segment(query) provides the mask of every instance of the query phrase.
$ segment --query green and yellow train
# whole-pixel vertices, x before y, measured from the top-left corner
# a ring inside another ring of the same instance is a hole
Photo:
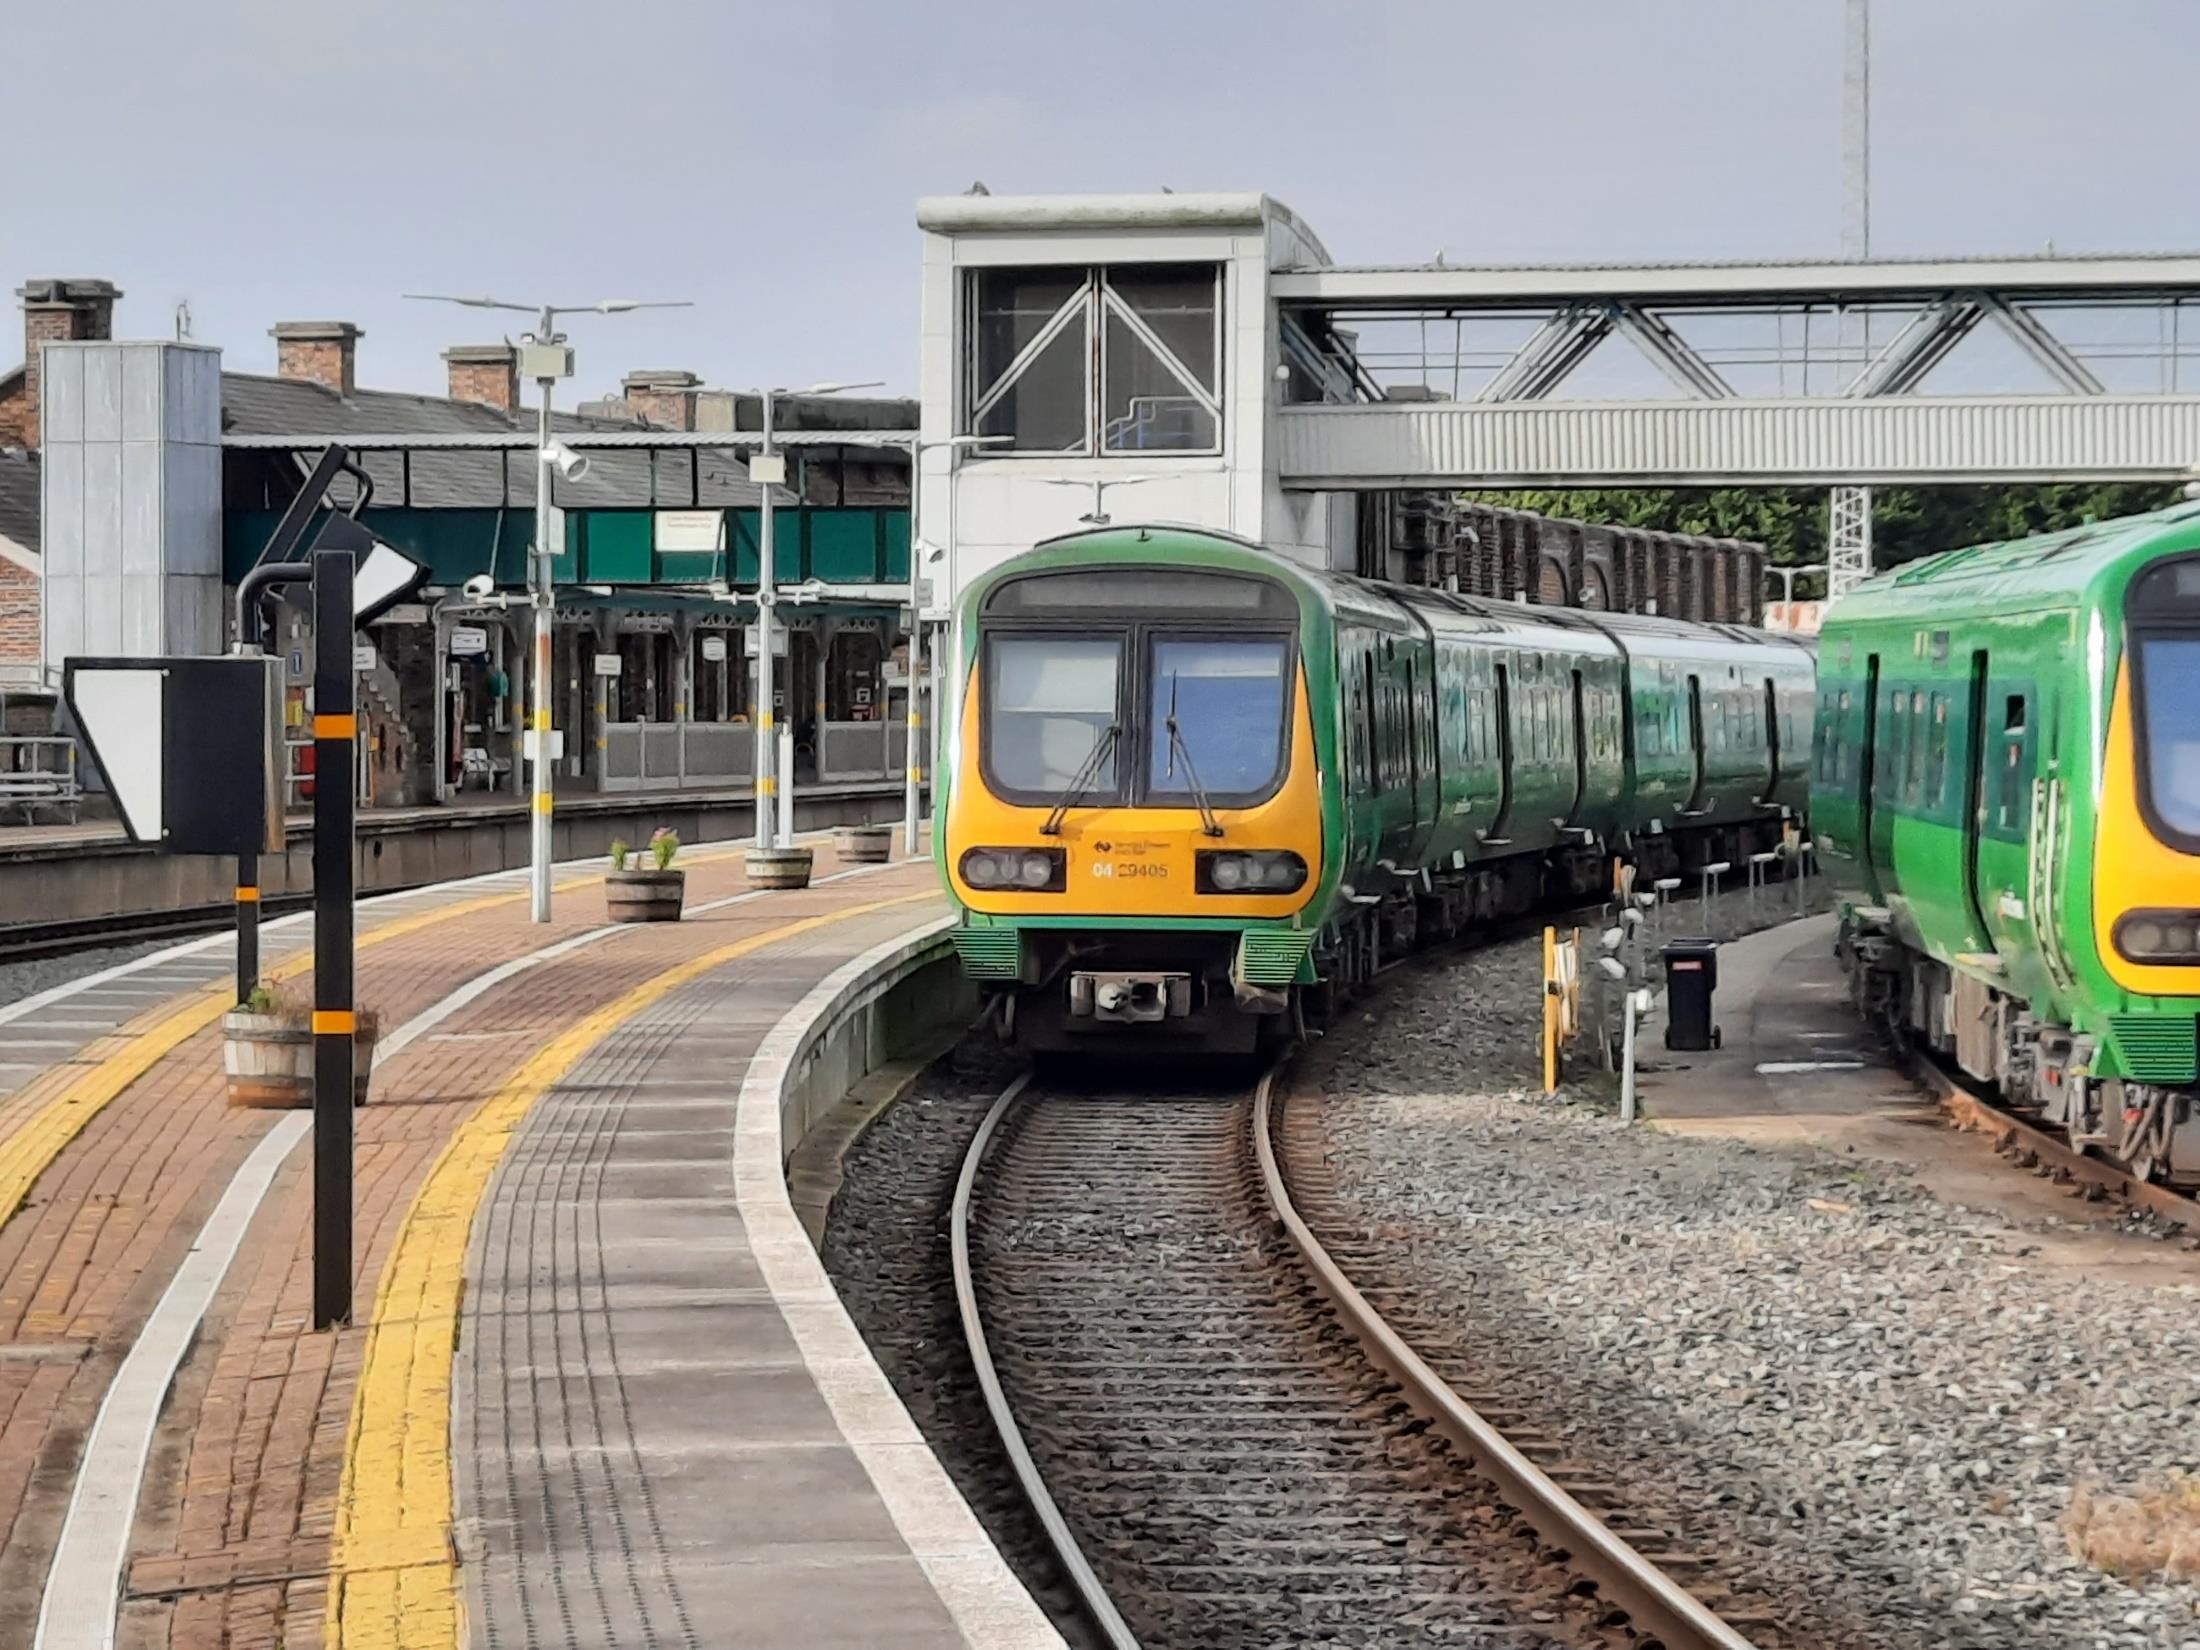
[[[1819,860],[1843,889],[1841,950],[1860,1000],[2082,1145],[2115,1157],[2141,1177],[2200,1185],[2196,1018],[2200,1011],[2200,506],[2191,505],[2039,538],[1956,550],[1910,564],[1860,587],[1832,608],[1821,638],[1810,816]]]
[[[962,915],[954,937],[966,970],[994,994],[1013,1040],[1043,1051],[1121,1044],[1241,1051],[1286,1034],[1414,945],[1554,899],[1601,894],[1622,857],[1655,876],[1762,851],[1805,804],[1812,659],[1798,644],[1746,628],[1495,602],[1309,571],[1248,542],[1183,528],[1096,530],[1045,544],[988,572],[962,598],[960,681],[940,807],[939,866]]]

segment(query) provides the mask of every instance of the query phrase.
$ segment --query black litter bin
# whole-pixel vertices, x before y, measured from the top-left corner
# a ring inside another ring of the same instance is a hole
[[[1713,1020],[1713,999],[1717,982],[1717,943],[1709,938],[1690,938],[1668,941],[1660,950],[1666,973],[1667,1003],[1666,1047],[1673,1050],[1706,1051],[1720,1046],[1720,1033]]]

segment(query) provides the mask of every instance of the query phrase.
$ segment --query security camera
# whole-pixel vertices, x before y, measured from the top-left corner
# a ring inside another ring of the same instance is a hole
[[[495,592],[495,580],[489,573],[480,573],[466,580],[462,589],[467,596],[478,599],[487,597]]]
[[[587,472],[590,462],[587,456],[572,449],[554,436],[540,452],[543,463],[555,465],[561,477],[569,481],[579,481]]]

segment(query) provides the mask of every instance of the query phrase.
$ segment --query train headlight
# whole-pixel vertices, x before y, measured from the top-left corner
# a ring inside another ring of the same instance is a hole
[[[1286,850],[1203,850],[1196,856],[1195,887],[1199,893],[1271,895],[1294,892],[1306,883],[1308,866],[1299,854]]]
[[[1066,887],[1066,856],[1063,850],[1051,848],[980,848],[966,850],[960,861],[961,880],[972,889],[988,891],[1059,892]]]
[[[2144,909],[2125,913],[2114,925],[2112,936],[2117,951],[2130,962],[2146,965],[2200,965],[2200,910]]]

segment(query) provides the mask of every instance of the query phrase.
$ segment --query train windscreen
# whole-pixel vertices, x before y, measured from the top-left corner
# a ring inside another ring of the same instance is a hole
[[[1118,712],[1123,640],[1119,637],[1100,639],[994,636],[987,643],[986,767],[992,784],[1006,792],[1052,795],[1077,781]],[[1112,795],[1118,784],[1116,750],[1111,745],[1084,788],[1087,795]]]
[[[2145,779],[2151,811],[2159,822],[2185,838],[2200,838],[2200,635],[2168,634],[2141,637],[2139,646],[2144,722]]]
[[[1195,787],[1211,796],[1242,797],[1264,793],[1274,786],[1283,757],[1288,647],[1283,637],[1214,639],[1156,636],[1152,641],[1150,693],[1145,732],[1147,793],[1154,798],[1192,797]]]

